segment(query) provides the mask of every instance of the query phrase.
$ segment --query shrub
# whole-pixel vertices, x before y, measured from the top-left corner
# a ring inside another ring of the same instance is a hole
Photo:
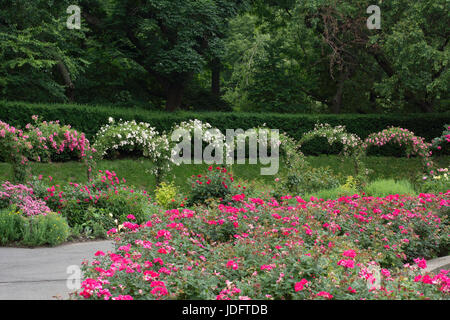
[[[444,127],[444,130],[440,136],[432,140],[432,148],[435,154],[441,155],[444,154],[450,154],[450,125],[446,124]]]
[[[434,193],[432,194],[444,193],[450,190],[450,181],[449,168],[439,168],[432,174],[428,176],[424,176],[422,182],[420,186],[420,191],[427,193]]]
[[[19,211],[7,208],[5,209],[0,209],[0,243],[3,245],[21,240],[22,236],[23,222],[23,217]]]
[[[0,208],[4,208],[13,205],[17,206],[26,216],[45,215],[51,211],[44,201],[36,197],[33,192],[33,189],[22,184],[14,185],[7,181],[0,186]]]
[[[161,134],[147,123],[132,121],[121,121],[115,124],[114,119],[109,118],[109,124],[101,127],[95,138],[94,148],[99,151],[97,153],[97,158],[100,159],[106,156],[116,156],[110,152],[115,152],[119,154],[133,154],[148,158],[153,161],[155,167],[151,173],[155,175],[158,183],[171,168],[169,141],[165,134]]]
[[[277,198],[284,194],[304,195],[316,192],[320,190],[339,188],[339,177],[334,174],[332,170],[328,167],[313,168],[313,167],[309,166],[289,171],[285,177],[280,178],[280,181],[275,184],[275,192],[274,196]]]
[[[189,183],[191,186],[190,193],[188,197],[189,204],[204,204],[207,200],[214,199],[225,202],[230,201],[232,196],[238,194],[247,188],[236,184],[235,184],[233,176],[226,168],[209,166],[207,175],[194,175],[189,179]]]
[[[390,143],[396,143],[401,146],[405,147],[405,151],[408,157],[412,155],[418,156],[422,158],[424,172],[428,172],[433,166],[431,159],[432,152],[430,150],[431,144],[426,142],[423,137],[415,136],[414,133],[406,129],[397,127],[390,127],[379,132],[370,134],[364,141],[363,149],[366,149],[370,146],[375,146],[380,147]]]
[[[118,226],[118,220],[114,219],[114,215],[106,210],[102,208],[89,207],[85,213],[84,217],[85,222],[81,225],[82,229],[87,236],[91,236],[94,238],[106,238],[107,231]]]
[[[15,242],[29,246],[36,246],[49,245],[53,246],[58,245],[66,241],[69,235],[69,227],[65,219],[59,215],[54,213],[49,213],[45,215],[24,216],[20,211],[13,207],[9,210],[4,210],[0,212],[0,240],[2,244],[7,244]]]
[[[380,197],[384,197],[397,194],[402,195],[415,195],[416,193],[413,187],[409,181],[405,180],[396,181],[393,179],[377,179],[367,185],[364,189],[367,195],[371,196]]]
[[[22,243],[31,246],[38,246],[47,244],[54,246],[65,242],[71,232],[65,219],[61,215],[54,213],[50,213],[45,216],[40,215],[26,218],[23,231],[23,238]]]
[[[43,162],[58,161],[67,161],[85,159],[92,159],[95,149],[90,148],[90,143],[88,139],[86,139],[85,134],[71,128],[71,125],[61,125],[59,120],[47,122],[48,121],[40,121],[38,116],[34,115],[32,118],[35,124],[27,124],[25,127],[25,134],[29,136],[28,140],[33,145],[33,149],[39,161]]]
[[[308,194],[304,198],[309,199],[312,197],[319,199],[329,200],[332,199],[337,199],[344,196],[351,196],[358,193],[357,189],[355,188],[345,188],[342,186],[336,188],[319,190],[316,192]]]
[[[84,160],[88,168],[88,175],[94,164],[92,154],[96,151],[90,148],[89,142],[85,137],[83,133],[79,134],[68,126],[61,127],[59,121],[51,122],[39,122],[37,116],[33,116],[36,125],[27,124],[24,131],[18,129],[6,123],[0,121],[0,159],[9,162],[13,165],[14,177],[14,181],[23,182],[28,178],[28,169],[27,165],[30,160],[48,162],[52,160],[64,159],[64,153],[66,153],[66,160],[70,160],[74,157]]]
[[[114,152],[127,154],[134,153],[143,156],[145,152],[155,152],[153,144],[153,140],[157,137],[159,133],[147,123],[137,123],[134,121],[122,121],[115,123],[114,119],[110,118],[108,124],[100,128],[95,137],[95,141],[94,148],[98,151],[96,156],[100,158],[109,157],[114,157]]]
[[[0,158],[7,162],[11,163],[13,167],[13,179],[19,182],[23,182],[28,174],[27,165],[29,158],[32,154],[33,146],[28,140],[28,136],[24,135],[23,131],[16,128],[0,120]]]
[[[155,189],[155,199],[157,204],[163,208],[168,209],[174,209],[179,206],[182,201],[179,201],[178,191],[176,187],[172,181],[170,184],[163,182]]]

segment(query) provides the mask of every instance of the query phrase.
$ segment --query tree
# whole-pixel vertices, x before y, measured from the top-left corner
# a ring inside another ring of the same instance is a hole
[[[84,7],[86,20],[97,27],[101,26],[100,33],[102,39],[109,42],[123,54],[133,60],[145,69],[148,74],[159,83],[166,96],[166,110],[172,111],[180,107],[185,88],[194,75],[200,72],[207,63],[209,58],[219,56],[215,50],[220,47],[221,35],[227,18],[231,17],[236,14],[241,1],[209,0],[198,1],[190,0],[146,0],[136,1],[128,0],[118,1],[111,0],[104,7],[105,19],[96,18],[89,10],[88,6]]]
[[[82,51],[79,44],[84,41],[84,30],[72,32],[66,28],[66,9],[69,1],[62,1],[52,5],[47,1],[3,0],[0,12],[0,89],[4,97],[15,100],[42,101],[63,101],[74,100],[74,81],[83,70],[87,63],[82,57]]]
[[[448,68],[450,59],[449,41],[450,33],[448,26],[450,22],[450,16],[448,12],[448,1],[442,0],[426,0],[414,2],[402,0],[384,2],[382,7],[384,26],[377,34],[371,37],[369,41],[370,47],[369,51],[378,65],[384,71],[384,77],[377,83],[376,88],[380,96],[380,103],[386,106],[394,101],[401,108],[417,109],[422,112],[432,112],[439,100],[448,99],[448,83],[450,83],[450,73]]]
[[[416,2],[397,0],[380,3],[382,24],[380,30],[370,30],[365,26],[369,15],[365,12],[374,1],[346,0],[323,0],[309,1],[287,0],[280,1],[268,0],[254,0],[252,14],[260,19],[254,30],[262,31],[271,39],[264,50],[267,53],[272,52],[271,66],[256,68],[256,73],[264,74],[268,81],[262,82],[266,87],[247,88],[244,96],[255,94],[251,90],[268,91],[256,99],[277,105],[275,93],[288,92],[286,78],[294,76],[291,87],[295,86],[313,102],[325,104],[333,113],[386,111],[405,112],[411,111],[428,112],[434,111],[433,107],[448,99],[448,90],[449,74],[448,70],[449,54],[448,45],[449,33],[446,26],[450,23],[444,0],[427,0]],[[296,67],[287,67],[289,61],[294,62]],[[282,84],[277,89],[274,80]],[[281,41],[272,41],[282,35]],[[274,52],[273,45],[279,50]]]

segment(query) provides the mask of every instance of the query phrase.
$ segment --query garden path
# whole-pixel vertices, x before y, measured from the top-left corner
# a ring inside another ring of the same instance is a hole
[[[68,293],[74,291],[68,288],[67,284],[68,278],[75,280],[70,283],[76,283],[80,276],[76,274],[77,266],[81,268],[81,262],[85,259],[93,260],[95,252],[99,250],[106,252],[114,249],[114,244],[110,241],[94,241],[90,242],[76,243],[65,244],[57,247],[33,248],[20,248],[0,247],[0,300],[39,300],[64,299],[69,298]],[[70,269],[68,274],[68,266],[75,266]]]

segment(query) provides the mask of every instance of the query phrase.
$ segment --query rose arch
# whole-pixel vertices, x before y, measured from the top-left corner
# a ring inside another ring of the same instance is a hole
[[[390,127],[377,133],[372,133],[367,137],[361,147],[366,151],[371,146],[375,146],[380,147],[392,142],[396,143],[400,146],[405,146],[406,148],[407,157],[414,155],[421,157],[423,165],[424,171],[429,171],[433,167],[433,163],[431,157],[432,152],[430,150],[431,144],[426,142],[424,138],[416,136],[409,130],[397,127]]]

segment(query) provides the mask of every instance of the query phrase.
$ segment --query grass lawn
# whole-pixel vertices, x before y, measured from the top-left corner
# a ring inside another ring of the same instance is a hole
[[[368,168],[373,170],[369,178],[373,180],[380,178],[406,179],[411,181],[416,174],[421,170],[421,159],[417,158],[373,157],[367,157],[365,162]],[[107,169],[111,171],[115,171],[120,178],[125,178],[127,183],[152,192],[155,186],[155,177],[148,173],[153,164],[148,159],[137,160],[121,159],[112,161],[105,160],[98,163],[98,169]],[[46,164],[38,163],[32,163],[32,171],[34,175],[52,176],[55,184],[70,182],[87,182],[86,170],[83,164],[76,162]],[[337,156],[306,157],[313,167],[329,167],[344,180],[346,176],[354,174],[351,160]],[[234,176],[241,181],[258,181],[265,184],[272,184],[276,176],[260,176],[260,165],[243,164],[245,165],[233,165]],[[173,172],[175,184],[180,187],[181,191],[186,191],[188,187],[186,181],[189,176],[205,173],[209,164],[193,165],[176,166]],[[10,180],[12,172],[10,164],[0,163],[0,181]],[[433,160],[441,167],[448,167],[450,163],[450,156],[442,156]],[[283,164],[280,162],[280,172],[283,172]]]

